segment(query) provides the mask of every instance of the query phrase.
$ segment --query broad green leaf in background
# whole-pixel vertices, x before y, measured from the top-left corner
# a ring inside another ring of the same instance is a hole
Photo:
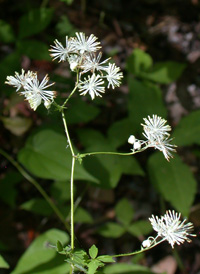
[[[101,182],[99,186],[105,188],[112,188],[117,185],[122,174],[127,174],[142,175],[144,174],[141,168],[137,162],[134,157],[130,156],[106,155],[97,155],[93,156],[88,156],[83,159],[83,164],[86,169],[95,177]],[[116,152],[115,146],[113,144],[111,139],[111,141],[107,138],[102,135],[99,131],[90,129],[84,130],[78,130],[78,134],[81,142],[86,148],[86,152],[96,152],[100,151],[105,152],[107,151],[112,152]]]
[[[110,141],[115,148],[117,148],[122,145],[127,143],[128,141],[129,136],[133,134],[134,133],[134,129],[131,119],[127,118],[116,121],[112,124],[108,130],[108,137]]]
[[[136,221],[132,223],[132,224],[128,226],[128,232],[136,237],[138,237],[142,236],[147,235],[152,231],[152,227],[149,221],[143,220],[138,220],[140,221]]]
[[[177,80],[181,75],[186,66],[187,65],[180,63],[171,61],[168,61],[164,62],[160,62],[155,64],[152,69],[148,72],[144,72],[142,75],[143,78],[157,83],[164,84],[168,84],[173,82]]]
[[[18,52],[14,52],[10,54],[3,59],[1,60],[0,65],[0,72],[1,70],[0,77],[0,87],[4,87],[2,88],[5,89],[5,85],[6,77],[9,75],[13,75],[15,71],[17,71],[21,70],[20,65],[20,56]],[[11,86],[12,91],[13,93],[13,89]]]
[[[55,248],[50,246],[56,246],[57,241],[59,241],[66,246],[69,240],[69,236],[64,232],[57,229],[51,229],[36,238],[25,252],[21,257],[15,269],[10,274],[31,274],[35,273],[40,274],[63,274],[68,273],[69,269],[69,265],[64,261],[64,257],[58,254]]]
[[[17,194],[17,190],[15,189],[15,185],[21,181],[22,177],[22,176],[20,173],[16,172],[7,172],[5,175],[5,177],[1,178],[0,187],[0,199],[11,207],[14,207]]]
[[[51,59],[50,55],[49,54],[49,46],[48,46],[43,42],[35,40],[31,40],[23,41],[19,40],[17,44],[18,51],[19,51],[21,55],[25,55],[29,57],[30,59],[39,60],[45,60],[50,61]]]
[[[135,49],[132,54],[128,57],[127,62],[127,67],[128,71],[132,73],[136,76],[140,76],[142,72],[147,71],[152,67],[153,63],[153,61],[150,55],[142,50],[138,48],[139,49]]]
[[[116,216],[119,221],[127,227],[128,227],[133,219],[134,215],[134,211],[133,208],[130,203],[126,198],[122,198],[118,203],[115,208]]]
[[[153,272],[151,271],[146,267],[140,265],[124,263],[117,263],[115,264],[106,266],[104,269],[104,273],[107,274],[131,274],[135,273],[140,274],[153,274]]]
[[[51,186],[51,195],[56,201],[65,202],[70,200],[70,182],[68,181],[55,181]],[[74,185],[74,195],[76,191],[76,188]]]
[[[50,216],[52,213],[52,209],[49,205],[44,199],[40,198],[34,198],[24,203],[20,206],[21,209],[44,216]]]
[[[67,116],[66,119],[68,124],[81,123],[86,123],[95,119],[100,112],[99,108],[91,104],[87,103],[79,98],[71,98],[69,104],[69,108],[67,112]]]
[[[0,254],[0,270],[1,268],[8,269],[9,267],[9,265],[8,264],[2,256]]]
[[[51,8],[41,8],[37,9],[33,9],[31,10],[26,14],[21,17],[19,21],[19,38],[21,38],[28,37],[41,32],[42,31],[48,26],[51,21],[53,14],[53,9]]]
[[[193,176],[193,175],[188,166],[183,163],[178,155],[175,155],[173,160],[172,158],[168,163],[161,153],[154,153],[150,158],[148,162],[148,170],[150,177],[151,182],[158,191],[164,198],[166,200],[171,203],[171,204],[177,211],[181,212],[184,216],[188,216],[190,208],[194,200],[195,195],[196,191],[196,181]]]
[[[126,231],[124,227],[123,227],[119,224],[113,222],[110,222],[106,223],[107,224],[101,226],[101,227],[98,231],[99,234],[105,237],[114,238],[118,238],[123,235]]]
[[[83,207],[78,207],[75,212],[74,219],[75,222],[78,223],[86,223],[91,224],[93,221],[92,217],[89,212],[82,208]]]
[[[59,20],[56,26],[56,29],[60,37],[70,36],[74,36],[76,31],[75,27],[72,25],[70,21],[66,15],[61,16],[58,20]],[[67,1],[71,1],[73,0],[69,0]]]
[[[69,147],[67,147],[67,141],[64,135],[62,135],[51,130],[41,130],[29,138],[26,143],[24,148],[19,152],[18,157],[19,162],[24,165],[27,170],[40,178],[62,180],[66,180],[70,178],[71,166],[71,155]],[[83,166],[76,162],[75,175],[74,174],[75,179],[86,180],[96,183],[99,182],[95,178],[86,171]]]
[[[196,144],[200,145],[200,110],[198,110],[193,112],[192,112],[188,115],[186,117],[182,118],[178,125],[175,129],[172,136],[174,138],[174,142],[179,146],[186,146]]]
[[[166,108],[164,105],[161,89],[155,85],[150,83],[144,82],[139,81],[130,77],[129,78],[129,99],[128,103],[129,117],[132,122],[132,129],[133,129],[132,133],[134,136],[136,132],[139,131],[141,132],[142,128],[140,124],[143,122],[143,118],[145,118],[149,115],[156,114],[164,118],[166,117]]]
[[[178,79],[181,75],[186,66],[185,64],[172,61],[160,62],[157,63],[153,65],[153,61],[150,55],[140,49],[135,49],[131,55],[129,57],[127,61],[127,68],[129,72],[142,79],[149,80],[156,83],[164,84],[168,84]]]
[[[2,20],[0,20],[0,42],[5,43],[11,43],[15,41],[15,36],[12,28],[11,25],[6,22]]]

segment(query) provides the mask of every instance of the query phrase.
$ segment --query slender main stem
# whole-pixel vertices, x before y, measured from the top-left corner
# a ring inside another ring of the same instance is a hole
[[[71,151],[72,157],[71,173],[70,186],[70,191],[71,205],[71,209],[70,213],[71,217],[71,248],[73,251],[74,247],[74,236],[75,238],[74,229],[74,172],[76,156],[75,156],[73,148],[70,137],[66,121],[64,113],[64,111],[62,108],[62,118],[65,131],[65,132],[69,146]],[[74,270],[74,267],[72,263],[70,269],[70,274],[73,274]]]
[[[72,157],[72,161],[71,174],[70,186],[71,186],[70,190],[71,204],[71,248],[73,251],[74,247],[74,171],[75,163],[75,159],[76,158]]]
[[[4,151],[5,150],[0,149],[0,154],[4,156],[8,161],[12,163],[12,165],[16,167],[16,168],[22,175],[25,178],[32,184],[33,184],[36,189],[37,189],[47,202],[54,212],[58,217],[68,231],[70,231],[70,227],[68,223],[66,221],[63,215],[50,198],[45,191],[35,179],[30,176],[23,167],[8,154]]]

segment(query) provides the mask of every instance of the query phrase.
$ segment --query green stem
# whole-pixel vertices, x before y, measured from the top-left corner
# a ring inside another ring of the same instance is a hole
[[[129,253],[118,254],[116,255],[111,255],[111,257],[116,257],[116,258],[118,257],[131,256],[139,254],[151,249],[159,244],[165,240],[166,239],[161,239],[160,241],[156,242],[154,242],[151,246],[146,248],[142,248],[141,250]]]
[[[7,160],[11,162],[13,166],[15,166],[18,171],[32,184],[34,185],[36,189],[37,189],[47,202],[58,217],[60,220],[64,225],[67,230],[70,231],[70,229],[69,225],[66,221],[64,217],[57,207],[55,205],[48,195],[47,195],[45,191],[36,180],[29,175],[19,164],[19,163],[14,160],[11,156],[1,149],[0,150],[0,154],[2,154]]]
[[[72,96],[75,92],[78,86],[79,80],[79,74],[77,71],[77,77],[75,86],[71,93],[70,93],[68,97],[65,101],[62,106],[63,109],[67,103]]]
[[[143,147],[142,149],[135,151],[130,152],[128,153],[112,152],[98,152],[84,153],[79,155],[80,158],[83,158],[87,156],[100,155],[115,155],[124,156],[128,156],[136,154],[145,150],[146,148],[147,150],[147,146]]]
[[[62,118],[65,131],[65,132],[69,146],[71,151],[72,157],[71,173],[70,186],[70,191],[71,205],[71,209],[70,213],[71,215],[71,247],[72,251],[74,248],[74,236],[75,238],[74,229],[74,172],[76,156],[75,156],[73,148],[69,134],[69,133],[65,117],[63,108],[61,112],[62,114]],[[73,274],[74,268],[72,263],[70,269],[70,274]]]
[[[71,174],[71,178],[70,183],[71,187],[70,191],[71,195],[71,248],[73,251],[74,247],[74,194],[73,196],[74,192],[74,171],[75,163],[75,159],[76,158],[72,157],[72,161]]]

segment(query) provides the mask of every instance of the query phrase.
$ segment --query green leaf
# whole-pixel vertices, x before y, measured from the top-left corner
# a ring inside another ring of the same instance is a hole
[[[105,263],[114,263],[115,261],[112,256],[106,255],[100,255],[102,256],[98,256],[97,259]]]
[[[178,155],[175,155],[174,159],[169,162],[168,163],[161,153],[154,153],[150,158],[148,162],[148,170],[150,177],[151,182],[166,200],[170,202],[176,209],[184,215],[187,216],[189,213],[190,208],[194,200],[197,185],[196,181],[193,176],[193,175],[188,166],[183,163]]]
[[[2,20],[0,20],[0,41],[3,43],[11,43],[15,41],[15,36],[12,28],[11,25],[6,22]]]
[[[147,79],[157,83],[164,84],[168,84],[177,80],[181,75],[186,66],[186,65],[181,63],[170,61],[166,61],[168,62],[162,62],[156,63],[153,67],[151,71],[143,73],[142,76],[145,79]]]
[[[51,59],[51,58],[48,51],[49,47],[44,43],[40,41],[34,40],[28,40],[26,41],[20,41],[17,43],[18,51],[19,51],[21,55],[25,55],[29,57],[30,59],[39,60],[45,60],[50,61]]]
[[[124,156],[124,157],[116,155],[96,155],[94,156],[88,156],[83,160],[83,164],[86,169],[95,177],[101,182],[100,187],[107,188],[114,188],[118,183],[123,173],[124,174],[132,174],[143,175],[143,172],[139,165],[133,157]],[[115,148],[110,140],[102,135],[99,131],[86,129],[88,130],[79,130],[78,133],[80,139],[82,143],[86,148],[86,151],[91,152],[96,152],[101,151],[106,152],[116,152]]]
[[[83,123],[87,123],[95,119],[100,112],[99,108],[95,107],[95,106],[84,101],[79,98],[71,98],[69,103],[70,105],[68,110],[66,119],[68,124]]]
[[[73,26],[66,15],[64,15],[60,17],[58,22],[56,26],[56,29],[60,37],[70,36],[74,36],[76,31],[75,27]],[[73,0],[69,0],[67,1],[71,1]]]
[[[153,61],[150,55],[144,52],[143,50],[139,49],[135,49],[132,54],[128,57],[127,63],[127,67],[128,71],[132,73],[136,76],[140,76],[141,73],[145,71],[147,71],[152,67]]]
[[[132,122],[132,127],[135,132],[140,131],[141,131],[142,128],[140,124],[141,123],[143,122],[143,118],[147,117],[149,115],[156,114],[164,118],[166,117],[166,109],[163,100],[162,92],[160,88],[153,84],[148,83],[146,82],[142,82],[135,79],[129,78],[129,90],[130,90],[128,103],[129,115],[130,119]],[[134,135],[135,135],[133,131],[132,133]]]
[[[16,172],[7,172],[5,175],[5,177],[1,178],[0,187],[0,198],[3,202],[7,204],[11,207],[14,207],[17,194],[17,192],[15,188],[15,185],[21,181],[22,177],[20,173]]]
[[[32,243],[21,257],[15,269],[10,274],[31,274],[35,273],[40,274],[61,274],[69,272],[69,265],[64,262],[63,256],[61,256],[57,253],[56,248],[51,247],[53,244],[55,247],[57,240],[64,244],[68,243],[69,239],[68,235],[64,232],[57,229],[51,229],[37,237]]]
[[[3,59],[1,60],[0,65],[0,72],[1,70],[0,77],[0,87],[4,87],[2,88],[5,89],[5,85],[6,77],[10,75],[13,75],[16,70],[17,72],[20,68],[20,56],[18,52],[13,52],[15,53],[10,54]],[[12,90],[13,93],[13,88],[11,88]]]
[[[75,212],[74,219],[76,223],[86,223],[90,224],[94,221],[93,220],[91,216],[86,210],[81,207],[78,207]]]
[[[110,265],[105,267],[104,272],[106,274],[131,274],[135,273],[140,274],[154,274],[148,268],[140,265],[124,263],[115,263],[117,264]]]
[[[10,268],[10,267],[3,257],[0,255],[0,268],[2,268],[6,269]]]
[[[142,236],[147,235],[152,231],[152,227],[149,221],[140,220],[138,221],[137,221],[132,224],[128,227],[128,232],[133,235],[137,237],[138,237]]]
[[[133,132],[134,128],[133,128],[131,120],[128,118],[124,118],[126,119],[119,120],[113,123],[108,130],[108,137],[110,141],[115,148],[117,148],[126,143],[127,143],[129,136],[134,133]]]
[[[70,200],[70,182],[68,181],[55,181],[51,186],[51,195],[57,202],[61,202],[62,203]],[[75,189],[74,192],[75,194]]]
[[[37,133],[29,138],[26,143],[24,148],[19,152],[18,157],[19,162],[23,165],[32,173],[36,176],[47,179],[65,180],[70,178],[71,168],[71,153],[69,147],[67,147],[67,142],[66,138],[62,135],[51,130],[42,130]],[[85,170],[83,166],[76,162],[76,165],[74,177],[75,179],[92,181],[96,183],[98,179],[96,179]]]
[[[30,200],[22,204],[21,204],[20,208],[24,210],[28,211],[44,216],[50,216],[52,213],[52,209],[49,205],[44,199],[40,198],[34,198]]]
[[[93,244],[90,248],[89,250],[89,254],[92,259],[95,259],[97,256],[98,252],[98,248]]]
[[[3,123],[5,128],[7,129],[13,134],[17,136],[21,136],[22,135],[26,132],[28,131],[32,124],[32,119],[24,117],[20,117],[17,116],[13,117],[0,117],[0,119]]]
[[[126,198],[124,198],[120,200],[115,208],[116,216],[121,223],[122,223],[126,226],[128,226],[131,222],[133,218],[134,212],[133,208],[130,203]]]
[[[173,141],[179,146],[185,146],[195,144],[200,144],[200,137],[199,139],[200,133],[200,110],[199,110],[192,112],[188,115],[186,117],[182,118],[178,125],[175,129],[172,136],[175,140]]]
[[[105,237],[114,238],[118,238],[122,236],[125,232],[125,228],[123,227],[119,224],[113,222],[109,222],[107,223],[101,227],[98,231],[99,234]]]
[[[58,240],[56,246],[57,246],[57,250],[58,252],[62,252],[63,251],[63,247],[61,242]]]
[[[93,274],[97,272],[95,271],[99,268],[97,267],[101,267],[105,265],[101,262],[97,260],[92,260],[88,265],[88,270],[87,274]]]
[[[30,11],[26,14],[21,17],[19,23],[19,38],[22,38],[31,36],[35,34],[39,33],[45,29],[49,24],[50,23],[53,16],[53,9],[49,8],[40,8],[38,9],[34,9]]]

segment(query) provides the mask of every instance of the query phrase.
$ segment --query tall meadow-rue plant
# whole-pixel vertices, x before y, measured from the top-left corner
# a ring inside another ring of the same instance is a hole
[[[151,236],[143,242],[139,251],[123,254],[98,256],[98,249],[94,244],[89,250],[89,255],[83,250],[75,249],[74,220],[74,172],[77,161],[81,162],[86,157],[99,154],[108,154],[126,156],[133,155],[152,147],[162,152],[168,162],[171,158],[176,146],[171,143],[170,133],[171,129],[166,120],[156,115],[146,117],[142,123],[144,140],[139,140],[133,135],[127,138],[132,147],[131,152],[122,153],[114,152],[93,152],[81,154],[76,154],[71,140],[65,116],[66,107],[68,102],[74,93],[79,92],[81,96],[89,95],[93,101],[97,96],[101,97],[105,91],[106,87],[114,89],[120,86],[123,75],[119,68],[115,64],[110,62],[110,58],[101,61],[102,55],[99,51],[101,47],[100,43],[97,38],[92,33],[88,38],[84,33],[80,32],[74,37],[66,38],[65,46],[56,39],[53,46],[51,46],[50,53],[53,59],[62,62],[68,61],[70,68],[76,75],[76,81],[73,89],[62,105],[58,105],[55,100],[57,93],[51,89],[54,83],[49,83],[48,74],[40,81],[36,72],[30,71],[26,72],[22,69],[21,74],[16,72],[14,76],[7,76],[6,84],[13,86],[19,94],[24,96],[29,103],[31,108],[35,111],[42,102],[47,109],[53,105],[60,111],[67,140],[72,157],[71,168],[71,177],[70,182],[71,188],[71,217],[70,228],[62,216],[59,211],[45,192],[33,178],[17,163],[8,156],[4,151],[0,152],[9,159],[27,179],[35,185],[50,205],[59,218],[65,223],[66,229],[70,229],[71,239],[70,246],[64,247],[61,242],[57,241],[57,251],[66,256],[66,260],[70,265],[70,273],[73,274],[76,270],[91,274],[96,273],[97,269],[109,262],[114,262],[113,257],[117,257],[128,256],[140,253],[150,249],[164,241],[168,241],[173,249],[175,244],[181,244],[185,241],[190,242],[189,236],[196,236],[192,233],[193,227],[193,223],[186,223],[186,219],[182,221],[180,213],[168,210],[165,215],[160,217],[152,215],[149,219],[153,228],[157,233],[156,237]]]

